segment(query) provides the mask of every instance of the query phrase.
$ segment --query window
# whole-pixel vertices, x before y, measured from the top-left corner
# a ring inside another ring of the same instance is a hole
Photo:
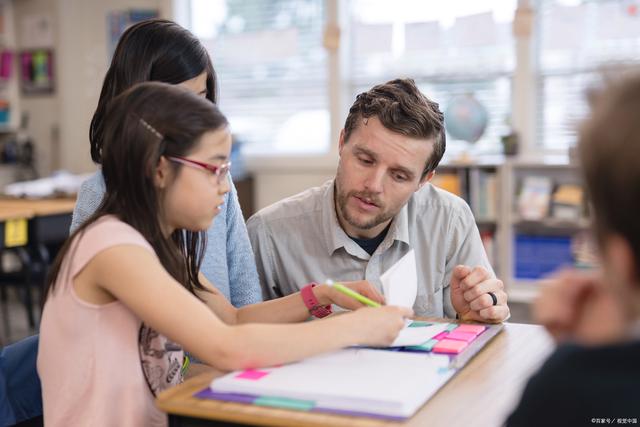
[[[191,29],[209,50],[219,81],[221,110],[228,116],[235,137],[244,142],[244,152],[255,154],[312,154],[328,152],[329,147],[329,121],[327,89],[327,55],[322,44],[324,25],[324,0],[191,0]]]
[[[636,3],[618,0],[539,0],[537,4],[537,37],[539,72],[537,111],[537,148],[547,150],[565,150],[576,143],[576,124],[589,112],[585,92],[588,87],[599,84],[602,70],[640,64],[640,12]]]
[[[447,155],[455,155],[462,150],[469,150],[476,154],[501,152],[500,136],[508,133],[511,107],[511,78],[515,65],[515,51],[512,25],[516,1],[472,1],[452,0],[446,1],[404,0],[400,3],[381,0],[350,0],[349,5],[349,80],[352,100],[359,93],[375,85],[397,77],[412,77],[426,95],[440,104],[442,110],[446,111],[448,103],[457,96],[471,93],[487,110],[489,117],[488,125],[481,139],[472,147],[448,136]]]

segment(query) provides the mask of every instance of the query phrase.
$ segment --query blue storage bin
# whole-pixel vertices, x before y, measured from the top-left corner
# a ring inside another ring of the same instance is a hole
[[[574,264],[574,258],[571,248],[571,237],[567,236],[545,236],[517,235],[515,238],[515,264],[514,269],[516,278],[521,279],[539,279],[553,272],[563,266],[570,266]]]

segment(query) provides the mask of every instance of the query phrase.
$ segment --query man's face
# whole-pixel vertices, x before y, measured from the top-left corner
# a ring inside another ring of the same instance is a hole
[[[359,238],[372,238],[380,233],[407,202],[411,195],[432,177],[432,172],[421,180],[423,170],[433,150],[433,141],[408,137],[385,128],[377,117],[359,120],[358,126],[352,131],[348,142],[344,141],[344,133],[340,137],[340,159],[336,179],[336,211],[341,225],[348,235]]]

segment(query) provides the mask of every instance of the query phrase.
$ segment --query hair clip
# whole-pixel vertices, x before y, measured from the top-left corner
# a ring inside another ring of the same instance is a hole
[[[164,136],[142,118],[139,118],[140,123],[150,132],[154,134],[158,139],[163,140]]]

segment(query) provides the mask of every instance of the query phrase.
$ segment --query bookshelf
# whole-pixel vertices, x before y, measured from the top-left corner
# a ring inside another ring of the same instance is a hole
[[[497,252],[496,239],[499,223],[499,205],[497,201],[500,193],[500,163],[488,162],[471,164],[445,164],[439,167],[437,172],[432,181],[433,184],[457,195],[466,200],[474,214],[486,250],[493,267],[498,271],[501,258]]]
[[[496,273],[504,282],[511,301],[529,303],[536,297],[540,279],[560,265],[580,263],[587,264],[592,261],[592,245],[588,235],[589,223],[587,208],[577,167],[569,163],[566,156],[531,160],[494,158],[470,164],[442,164],[434,177],[433,183],[464,198],[469,204],[475,216],[487,252]]]

